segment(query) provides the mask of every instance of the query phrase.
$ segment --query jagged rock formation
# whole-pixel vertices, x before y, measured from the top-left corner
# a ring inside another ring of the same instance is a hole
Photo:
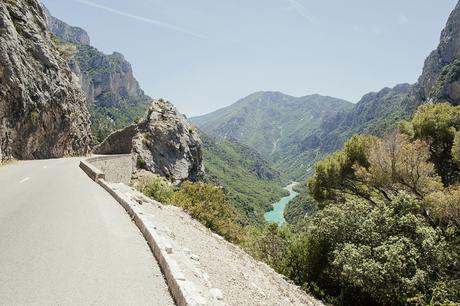
[[[0,159],[12,158],[25,159],[60,157],[66,155],[84,154],[88,152],[91,140],[89,116],[85,103],[84,95],[79,87],[77,78],[71,71],[62,55],[62,51],[59,45],[53,42],[47,29],[46,19],[41,5],[35,0],[9,0],[0,2]]]
[[[97,141],[101,141],[113,131],[130,125],[144,114],[152,99],[145,95],[134,75],[130,63],[118,51],[108,56],[90,45],[90,39],[87,33],[83,29],[71,26],[52,16],[48,11],[48,26],[51,32],[64,42],[75,45],[76,53],[69,61],[70,67],[79,78],[81,86],[86,96],[91,115],[93,133]]]
[[[182,114],[180,114],[172,104],[165,101],[161,100],[153,102],[146,115],[138,124],[132,125],[122,130],[114,132],[105,141],[95,148],[94,152],[98,154],[125,154],[132,153],[137,167],[147,170],[165,177],[177,183],[184,180],[196,181],[202,177],[204,171],[202,161],[201,141],[197,132]]]
[[[84,45],[90,45],[90,38],[86,31],[78,27],[71,26],[60,20],[52,16],[47,8],[43,6],[46,16],[47,16],[48,26],[51,32],[64,41]]]
[[[438,102],[436,101],[446,100],[455,105],[460,104],[460,13],[460,1],[451,13],[446,25],[441,34],[440,42],[436,50],[433,51],[425,61],[423,72],[418,81],[418,98],[419,102],[428,101]]]

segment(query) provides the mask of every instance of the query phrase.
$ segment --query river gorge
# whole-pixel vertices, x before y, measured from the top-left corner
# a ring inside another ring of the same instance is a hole
[[[278,202],[274,204],[273,205],[273,210],[268,212],[264,214],[264,217],[267,222],[274,222],[280,224],[278,225],[282,225],[285,221],[284,215],[284,211],[288,203],[298,195],[298,193],[292,189],[299,183],[295,182],[294,182],[284,188],[285,189],[289,192],[288,196],[284,197]]]

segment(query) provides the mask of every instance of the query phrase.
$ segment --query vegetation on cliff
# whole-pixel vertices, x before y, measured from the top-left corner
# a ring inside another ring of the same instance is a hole
[[[52,16],[49,11],[45,10],[48,16],[48,26],[57,45],[65,55],[69,65],[74,73],[79,76],[81,86],[85,94],[91,116],[91,128],[93,136],[93,143],[96,144],[101,142],[114,131],[124,128],[132,124],[144,114],[152,100],[149,96],[145,95],[134,76],[131,66],[122,54],[116,52],[107,55],[90,45],[90,39],[87,33],[81,28],[70,26],[64,22]]]

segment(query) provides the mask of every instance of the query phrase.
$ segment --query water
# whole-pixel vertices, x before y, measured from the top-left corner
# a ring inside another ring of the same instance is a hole
[[[283,189],[285,189],[290,192],[289,196],[283,198],[278,202],[274,204],[273,205],[273,210],[264,214],[265,221],[278,223],[280,225],[284,223],[285,222],[284,215],[284,211],[287,204],[294,198],[299,194],[293,190],[294,186],[298,185],[297,181],[292,183]]]

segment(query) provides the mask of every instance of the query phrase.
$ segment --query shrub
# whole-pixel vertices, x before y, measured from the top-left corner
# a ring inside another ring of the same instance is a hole
[[[137,168],[142,169],[146,169],[147,167],[147,165],[145,161],[141,156],[137,156],[137,158],[136,162]]]
[[[271,266],[278,272],[287,275],[290,263],[289,261],[290,257],[289,241],[290,233],[288,228],[279,228],[277,224],[272,223],[262,227],[252,227],[246,230],[242,245],[245,250],[255,258],[264,262]]]
[[[173,196],[174,189],[171,184],[161,177],[154,175],[148,175],[140,178],[136,184],[136,188],[147,196],[159,202],[166,204],[170,202]]]
[[[221,235],[230,241],[237,242],[240,240],[240,228],[236,221],[237,216],[235,211],[231,204],[225,199],[225,195],[221,188],[208,183],[196,183],[186,182],[181,185],[179,190],[174,193],[171,203],[183,208],[193,217],[215,232]]]
[[[443,275],[448,271],[450,263],[457,257],[450,249],[441,233],[427,223],[419,213],[421,203],[411,196],[401,192],[391,204],[374,206],[363,200],[348,201],[341,205],[331,205],[322,210],[313,220],[310,228],[308,244],[310,248],[306,254],[307,269],[301,270],[301,275],[294,275],[303,282],[316,281],[326,288],[332,286],[339,290],[336,296],[341,296],[343,304],[360,304],[369,303],[383,305],[404,305],[411,298],[422,292],[428,292],[435,284],[439,275]]]

